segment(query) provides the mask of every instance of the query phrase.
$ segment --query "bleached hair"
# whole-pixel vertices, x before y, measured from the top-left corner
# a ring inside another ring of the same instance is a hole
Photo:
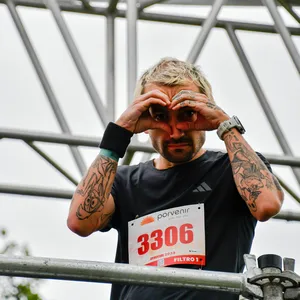
[[[206,95],[210,101],[214,103],[214,100],[212,94],[212,89],[210,84],[200,69],[200,68],[188,62],[182,61],[175,58],[166,57],[162,59],[155,65],[147,70],[146,70],[137,83],[135,91],[135,97],[137,97],[143,93],[146,84],[152,83],[160,85],[172,86],[183,85],[193,82],[197,86],[199,87],[199,92]]]

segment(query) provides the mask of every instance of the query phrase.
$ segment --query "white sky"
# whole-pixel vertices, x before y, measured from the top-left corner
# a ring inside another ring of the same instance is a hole
[[[29,245],[32,255],[37,256],[113,262],[117,234],[112,231],[106,234],[96,233],[86,239],[78,237],[67,229],[66,222],[69,204],[68,200],[51,199],[0,194],[0,227],[7,228],[10,238],[20,243]],[[5,5],[0,5],[0,127],[60,133],[60,129]],[[101,137],[103,129],[83,84],[51,15],[48,11],[19,7],[19,11],[73,134]],[[225,32],[216,28],[211,34],[197,62],[202,68],[212,84],[216,101],[228,114],[239,116],[247,131],[246,138],[255,150],[264,153],[282,155],[281,150]],[[299,95],[300,91],[299,76],[279,36],[238,31],[238,36],[291,147],[297,157],[300,152],[300,141],[299,137],[300,115]],[[45,162],[22,141],[3,139],[0,143],[0,183],[74,190],[74,186]],[[169,56],[186,59],[199,31],[198,27],[147,22],[138,22],[138,74],[162,57]],[[102,99],[106,99],[105,86],[105,18],[65,13],[66,20]],[[252,251],[256,256],[272,253],[296,259],[296,271],[300,274],[300,259],[299,242],[300,223],[273,220],[258,225]],[[108,299],[111,285],[48,280],[39,287],[44,300],[55,300]],[[116,22],[116,43],[117,117],[126,108],[126,21],[121,19]],[[225,8],[219,18],[273,23],[266,9],[245,8]],[[36,143],[79,180],[80,175],[66,146]],[[274,171],[282,178],[300,195],[299,185],[288,167],[273,166]],[[209,8],[172,8],[168,6],[168,10],[198,16],[206,16]],[[214,132],[208,135],[206,148],[225,148]],[[81,147],[81,152],[88,166],[99,150]],[[287,195],[283,208],[300,211],[298,204]],[[285,12],[281,11],[287,24],[298,26]],[[300,37],[293,37],[296,46],[300,50]]]

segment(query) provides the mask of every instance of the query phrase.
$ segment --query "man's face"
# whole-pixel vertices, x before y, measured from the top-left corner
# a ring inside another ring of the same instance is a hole
[[[152,117],[158,122],[165,122],[170,128],[170,132],[160,129],[155,129],[149,130],[149,133],[153,146],[159,154],[171,163],[182,163],[187,162],[200,156],[201,150],[205,140],[205,132],[203,131],[189,130],[185,131],[178,129],[177,125],[181,122],[195,122],[197,119],[197,113],[192,110],[192,108],[184,108],[174,111],[167,108],[169,107],[164,107],[157,105],[153,105],[149,110]],[[176,94],[182,90],[190,90],[199,94],[199,89],[193,82],[185,85],[171,87],[153,84],[147,84],[144,89],[144,93],[154,90],[159,90],[166,94],[171,101]]]

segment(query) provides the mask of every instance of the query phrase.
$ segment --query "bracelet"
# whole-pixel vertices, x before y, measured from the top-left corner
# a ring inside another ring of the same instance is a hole
[[[100,149],[100,155],[102,155],[116,161],[117,163],[119,159],[119,157],[115,152],[105,149]]]
[[[112,122],[110,122],[107,127],[104,133],[100,144],[100,148],[102,149],[109,150],[113,152],[117,155],[118,158],[123,157],[130,142],[131,138],[134,134],[130,131]]]

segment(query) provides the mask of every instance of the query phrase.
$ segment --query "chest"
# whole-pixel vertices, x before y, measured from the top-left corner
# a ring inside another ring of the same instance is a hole
[[[171,175],[160,174],[160,176],[148,176],[151,174],[144,174],[136,181],[131,182],[131,186],[127,189],[126,198],[127,208],[129,213],[127,221],[159,211],[175,207],[180,207],[186,205],[203,203],[204,205],[206,218],[212,214],[225,213],[226,211],[230,212],[235,204],[237,195],[236,189],[232,175],[231,168],[216,168],[203,173],[200,169],[182,173],[178,172]]]

